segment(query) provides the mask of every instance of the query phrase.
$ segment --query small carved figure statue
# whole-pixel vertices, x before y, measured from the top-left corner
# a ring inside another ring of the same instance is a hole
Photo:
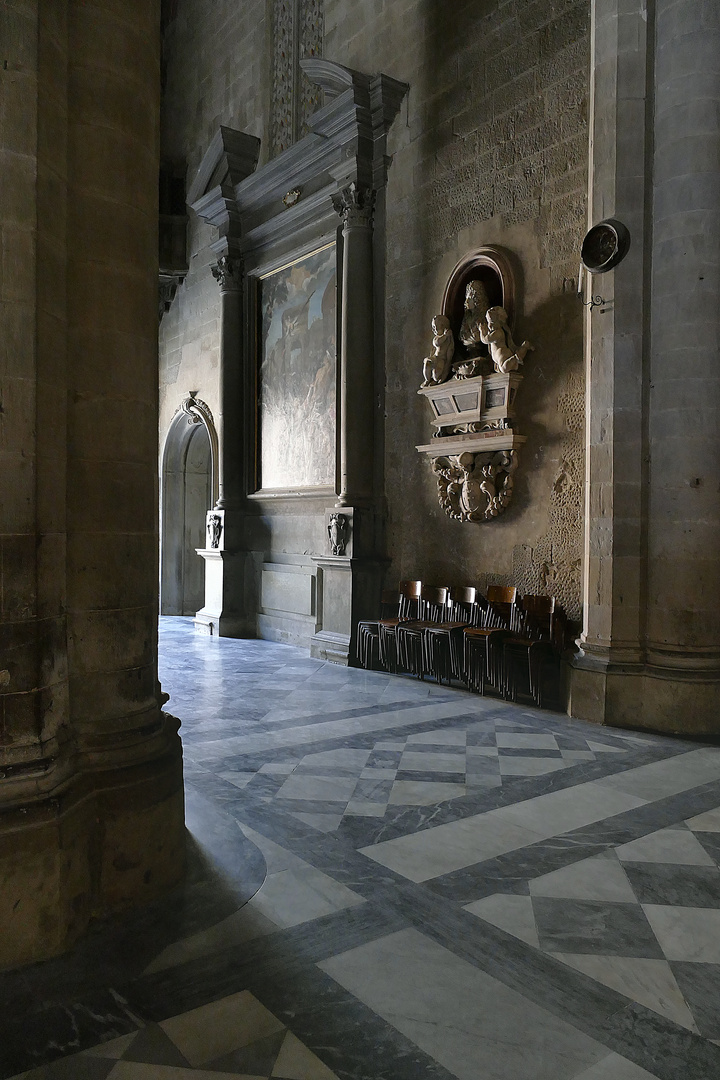
[[[482,363],[481,354],[482,341],[481,331],[484,325],[485,313],[490,305],[484,284],[479,280],[473,280],[467,284],[464,305],[465,309],[459,335],[460,340],[466,349],[466,358],[458,361],[452,366],[456,375],[461,378],[468,378],[480,373]]]
[[[330,516],[327,528],[332,554],[336,556],[340,556],[344,555],[348,537],[348,523],[347,516],[339,513],[333,513]]]
[[[455,343],[449,320],[446,316],[437,315],[432,319],[433,339],[432,354],[423,360],[423,378],[422,387],[443,383],[449,378],[452,368],[452,360],[455,348]]]
[[[495,370],[503,374],[517,370],[524,361],[526,354],[534,348],[529,341],[524,341],[520,347],[515,345],[508,325],[507,314],[502,306],[493,306],[487,310],[485,320],[480,329],[481,341],[490,347],[490,354]]]
[[[210,547],[216,549],[219,547],[222,528],[222,516],[218,514],[209,515],[207,525],[210,536]]]

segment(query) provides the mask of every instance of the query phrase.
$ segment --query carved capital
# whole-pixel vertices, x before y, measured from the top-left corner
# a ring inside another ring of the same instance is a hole
[[[213,276],[220,286],[221,291],[239,291],[242,287],[243,266],[240,260],[229,256],[221,256],[216,264],[211,266],[211,271]]]
[[[372,223],[375,195],[375,191],[369,188],[358,186],[355,181],[332,196],[334,209],[341,216],[344,227],[370,227]]]

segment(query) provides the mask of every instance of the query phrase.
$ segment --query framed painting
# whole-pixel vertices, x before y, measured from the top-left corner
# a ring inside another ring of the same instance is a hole
[[[257,279],[257,476],[257,484],[262,492],[334,488],[336,476],[337,288],[336,245],[331,243]]]

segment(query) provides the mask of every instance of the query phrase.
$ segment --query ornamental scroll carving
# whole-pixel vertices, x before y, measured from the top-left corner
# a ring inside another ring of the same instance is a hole
[[[432,469],[437,479],[439,504],[450,518],[464,522],[491,522],[505,511],[512,499],[515,473],[519,464],[519,449],[526,440],[515,428],[515,400],[523,378],[520,370],[533,346],[527,339],[516,346],[510,324],[514,293],[510,259],[499,249],[484,248],[459,262],[446,286],[442,313],[435,316],[432,323],[432,349],[422,362],[423,383],[417,393],[426,398],[431,411],[433,430],[431,441],[416,448],[419,452],[430,455]]]
[[[187,415],[189,425],[201,423],[206,429],[210,443],[211,459],[211,477],[213,506],[217,502],[219,495],[218,450],[218,437],[212,412],[209,406],[192,391],[181,403],[181,411]]]

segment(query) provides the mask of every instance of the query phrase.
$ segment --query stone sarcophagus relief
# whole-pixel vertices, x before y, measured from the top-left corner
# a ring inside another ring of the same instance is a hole
[[[514,475],[519,463],[518,451],[526,439],[515,430],[515,400],[523,378],[521,371],[528,353],[534,349],[530,341],[515,342],[511,326],[514,313],[514,279],[510,257],[500,249],[488,247],[467,255],[455,268],[446,285],[441,314],[435,316],[432,323],[432,347],[422,366],[423,381],[418,393],[427,400],[433,429],[430,442],[417,446],[418,452],[429,455],[437,479],[440,504],[449,517],[462,521],[489,521],[499,516],[511,502]]]

